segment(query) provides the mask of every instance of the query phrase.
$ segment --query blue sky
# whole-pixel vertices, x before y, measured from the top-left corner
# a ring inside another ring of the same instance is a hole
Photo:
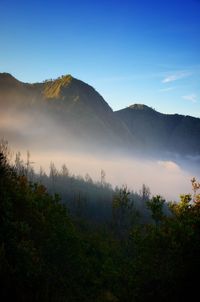
[[[47,1],[1,0],[0,5],[0,72],[9,72],[21,81],[30,82],[38,82],[65,74],[69,74],[90,84],[99,92],[115,111],[135,103],[144,103],[164,113],[178,113],[200,117],[200,0],[127,0],[119,1],[115,0],[100,1],[84,0]]]

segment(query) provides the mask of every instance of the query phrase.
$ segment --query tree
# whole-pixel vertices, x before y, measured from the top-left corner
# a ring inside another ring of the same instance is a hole
[[[21,158],[21,153],[19,152],[18,151],[15,155],[15,163],[14,167],[17,174],[20,175],[25,175],[25,169],[23,160]]]
[[[194,176],[191,181],[192,185],[192,188],[194,193],[193,194],[193,202],[194,202],[199,205],[200,205],[200,194],[197,194],[197,192],[200,188],[200,182],[197,182],[196,178]]]
[[[165,201],[160,195],[156,195],[150,200],[146,202],[147,207],[150,211],[151,210],[152,216],[157,226],[160,223],[164,216],[163,211],[163,206]]]
[[[143,201],[145,202],[149,200],[150,199],[151,191],[150,193],[150,188],[144,184],[142,186],[142,191],[141,189],[140,194],[141,196]]]
[[[58,175],[58,170],[56,168],[54,163],[52,161],[50,164],[50,169],[49,176],[51,180],[52,186],[52,192],[55,193],[55,189],[56,179]]]
[[[102,168],[101,170],[101,186],[104,186],[105,184],[105,180],[106,174],[104,170]]]
[[[26,169],[25,167],[25,174],[28,179],[32,181],[33,180],[34,172],[34,171],[31,165],[35,163],[34,162],[30,160],[30,151],[27,151],[27,156],[25,164]]]
[[[61,175],[64,177],[69,177],[69,170],[65,164],[63,164],[61,168]]]
[[[112,206],[113,217],[114,227],[116,230],[119,236],[122,238],[133,223],[134,219],[136,218],[137,214],[136,210],[134,209],[134,205],[133,201],[130,197],[130,192],[127,187],[128,186],[123,186],[123,187],[116,191],[116,192],[113,197]]]

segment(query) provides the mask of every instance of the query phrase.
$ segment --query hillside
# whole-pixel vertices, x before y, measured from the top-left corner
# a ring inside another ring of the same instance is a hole
[[[187,155],[198,157],[200,154],[200,144],[199,140],[200,126],[200,119],[189,116],[185,116],[177,114],[162,114],[147,106],[140,104],[136,104],[124,109],[114,112],[103,98],[94,88],[83,82],[68,75],[62,76],[54,80],[47,80],[41,83],[32,83],[34,84],[20,82],[11,75],[7,73],[0,73],[0,104],[1,108],[0,117],[0,136],[5,138],[12,142],[19,144],[20,149],[22,145],[29,149],[39,145],[44,148],[69,149],[78,151],[103,152],[127,152],[130,154],[137,153],[145,155],[153,154],[155,156],[171,154]]]
[[[1,194],[0,213],[0,239],[1,247],[0,268],[1,286],[0,297],[1,301],[25,301],[34,302],[38,301],[71,302],[107,302],[186,301],[194,301],[198,293],[198,276],[200,268],[199,254],[200,250],[200,183],[193,179],[192,186],[196,191],[196,195],[181,195],[180,203],[174,202],[168,203],[158,195],[151,198],[145,189],[140,198],[140,208],[143,214],[148,212],[148,219],[142,221],[131,193],[126,187],[118,188],[113,192],[105,183],[95,186],[96,199],[88,203],[88,196],[81,195],[79,190],[74,191],[71,183],[69,193],[71,197],[71,208],[61,202],[58,194],[50,195],[44,185],[36,181],[32,182],[25,175],[29,175],[30,170],[27,164],[20,166],[11,164],[6,155],[10,153],[6,144],[0,144],[0,190]],[[63,184],[68,192],[68,175],[66,170],[56,175],[42,176],[48,179],[53,190],[53,180]],[[95,183],[82,180],[81,183],[86,185],[92,194]],[[94,219],[97,212],[98,218],[102,218],[107,211],[106,222]],[[94,220],[87,220],[92,216]]]
[[[124,123],[115,115],[110,107],[95,89],[83,82],[74,78],[69,75],[61,77],[55,80],[49,80],[42,83],[35,83],[33,84],[23,83],[17,80],[11,75],[3,72],[0,76],[0,104],[5,116],[9,115],[9,120],[13,115],[13,119],[10,124],[6,121],[1,129],[1,135],[5,135],[12,138],[16,137],[27,136],[23,139],[30,139],[29,135],[24,134],[24,128],[28,129],[30,127],[30,137],[32,131],[39,136],[33,139],[44,141],[51,135],[54,141],[58,141],[63,143],[67,142],[70,146],[74,145],[77,148],[89,149],[100,148],[104,149],[115,148],[120,148],[125,145],[132,144],[134,138]],[[12,121],[14,124],[17,117],[21,120],[26,120],[25,125],[12,127]]]
[[[153,109],[145,105],[139,104],[135,104],[129,107],[115,112],[116,116],[121,119],[121,121],[125,123],[133,135],[138,139],[142,139],[143,141],[145,150],[158,152],[163,151],[176,153],[184,155],[191,155],[195,156],[200,155],[200,144],[199,140],[200,128],[200,119],[189,116],[185,116],[177,114],[164,114],[160,113]]]

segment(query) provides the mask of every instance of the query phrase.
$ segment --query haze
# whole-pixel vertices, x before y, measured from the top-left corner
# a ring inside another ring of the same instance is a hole
[[[99,146],[91,146],[92,153],[88,150],[90,146],[87,145],[87,151],[79,142],[72,139],[70,135],[64,136],[63,131],[48,119],[44,117],[39,127],[33,127],[40,121],[30,119],[25,115],[12,112],[12,116],[4,111],[0,116],[0,135],[8,139],[10,147],[13,151],[20,151],[25,161],[26,159],[26,151],[29,150],[31,155],[31,161],[34,161],[33,167],[38,172],[41,165],[48,174],[50,162],[54,162],[58,170],[65,163],[72,174],[84,176],[88,173],[96,181],[100,180],[100,173],[103,168],[106,174],[106,181],[112,184],[113,187],[118,186],[127,185],[129,189],[139,192],[143,184],[149,186],[151,191],[152,195],[159,194],[169,200],[179,200],[179,195],[184,194],[191,193],[191,185],[190,181],[193,176],[199,177],[194,169],[187,170],[185,165],[180,165],[175,161],[159,159],[160,160],[147,159],[136,156],[132,156],[124,152],[119,154],[114,149],[107,152],[99,149]],[[14,140],[13,133],[18,133],[16,137],[21,139]]]

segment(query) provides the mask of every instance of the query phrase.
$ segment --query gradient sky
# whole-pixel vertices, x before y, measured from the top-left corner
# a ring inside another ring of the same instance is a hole
[[[135,103],[144,103],[164,113],[178,113],[200,117],[200,0],[125,0],[121,1],[113,0],[70,0],[56,1],[0,0],[0,72],[9,72],[21,81],[30,82],[38,82],[65,74],[69,74],[90,84],[100,93],[113,109],[117,110]]]

